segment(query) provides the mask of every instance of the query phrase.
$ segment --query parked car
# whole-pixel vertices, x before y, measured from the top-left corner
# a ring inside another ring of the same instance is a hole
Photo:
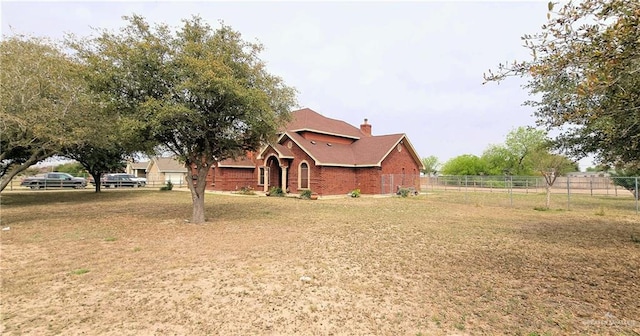
[[[140,186],[139,182],[133,180],[124,174],[105,174],[101,179],[101,186],[107,188],[130,187],[134,188]],[[95,181],[90,182],[95,185]]]
[[[55,172],[48,173],[40,174],[23,179],[20,185],[34,189],[59,188],[74,188],[78,189],[86,187],[87,181],[83,178],[79,177],[75,177],[67,173]]]
[[[142,177],[138,177],[134,175],[130,174],[122,173],[115,173],[111,174],[108,175],[112,175],[121,176],[127,177],[132,180],[137,182],[139,184],[137,185],[141,187],[145,186],[147,181],[146,178]]]

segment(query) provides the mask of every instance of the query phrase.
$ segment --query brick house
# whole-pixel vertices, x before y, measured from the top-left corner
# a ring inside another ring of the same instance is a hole
[[[423,167],[419,156],[405,134],[372,135],[372,127],[367,120],[358,128],[343,121],[325,117],[310,109],[306,108],[292,112],[292,119],[280,134],[276,143],[268,145],[258,153],[249,153],[244,157],[234,160],[225,160],[216,164],[207,176],[207,190],[232,191],[247,187],[266,192],[272,187],[279,187],[292,193],[299,193],[303,190],[310,190],[321,195],[336,195],[345,194],[359,188],[362,194],[394,193],[398,187],[412,187],[419,191],[419,172]]]

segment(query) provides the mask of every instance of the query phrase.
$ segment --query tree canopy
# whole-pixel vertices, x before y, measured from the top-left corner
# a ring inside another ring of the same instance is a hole
[[[547,172],[553,170],[555,177],[570,171],[578,171],[576,163],[570,160],[566,156],[553,153],[546,131],[529,127],[518,127],[508,133],[503,144],[494,144],[487,147],[481,157],[467,154],[456,157],[446,162],[441,170],[443,174],[450,175],[515,175],[524,176],[543,175]]]
[[[431,156],[425,157],[421,159],[422,163],[425,168],[421,171],[422,173],[428,176],[434,174],[436,174],[441,165],[438,158],[436,156],[432,155]]]
[[[536,109],[535,114],[539,124],[560,132],[555,140],[556,146],[579,158],[592,153],[601,163],[613,165],[640,165],[640,54],[638,48],[640,44],[640,2],[621,0],[585,0],[578,2],[569,2],[557,9],[554,3],[549,3],[548,22],[541,27],[541,32],[523,36],[524,46],[531,51],[531,60],[500,64],[496,72],[490,71],[485,76],[486,81],[500,81],[510,76],[527,76],[529,80],[525,87],[535,99],[525,102]]]
[[[100,95],[107,109],[119,110],[131,129],[146,135],[171,152],[188,167],[188,177],[193,203],[193,223],[204,222],[204,195],[206,175],[215,162],[244,155],[248,151],[254,151],[268,141],[273,139],[295,104],[295,90],[285,85],[282,79],[267,72],[265,63],[259,57],[263,45],[244,41],[240,33],[223,24],[215,30],[197,16],[183,21],[183,25],[174,33],[164,23],[152,27],[140,16],[124,17],[126,25],[117,32],[102,30],[97,38],[75,39],[71,45],[91,70],[89,78],[93,90]]]
[[[482,175],[487,173],[487,167],[485,162],[479,157],[475,155],[468,154],[464,154],[451,159],[446,162],[442,167],[441,172],[446,175]]]
[[[88,133],[92,127],[86,122],[92,118],[93,100],[81,76],[81,67],[69,57],[60,51],[60,47],[49,40],[18,35],[4,38],[0,44],[0,118],[1,122],[0,127],[0,190],[3,190],[12,178],[32,165],[49,157],[61,154],[63,147],[75,144]]]

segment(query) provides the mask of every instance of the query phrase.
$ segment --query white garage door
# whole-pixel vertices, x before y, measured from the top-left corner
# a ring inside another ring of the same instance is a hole
[[[172,184],[177,185],[184,185],[185,183],[184,174],[180,173],[165,173],[165,182],[170,181],[171,181]]]

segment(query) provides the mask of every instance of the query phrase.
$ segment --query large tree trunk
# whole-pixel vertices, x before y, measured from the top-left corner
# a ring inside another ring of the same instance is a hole
[[[202,163],[193,168],[188,164],[186,165],[187,169],[187,184],[191,192],[193,207],[192,218],[191,222],[195,224],[201,224],[206,222],[204,205],[204,201],[206,184],[206,177],[210,167],[210,164]]]
[[[101,178],[102,172],[90,172],[90,173],[94,180],[95,186],[95,192],[97,193],[101,192]]]

